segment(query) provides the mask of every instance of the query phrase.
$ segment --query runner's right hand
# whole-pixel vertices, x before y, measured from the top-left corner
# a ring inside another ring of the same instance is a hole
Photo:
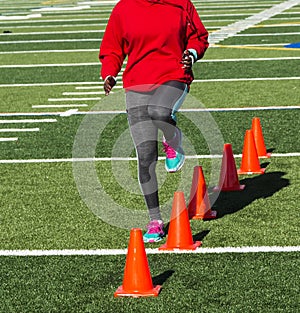
[[[115,78],[114,77],[110,75],[111,76],[107,76],[104,82],[104,88],[105,94],[107,97],[114,86],[115,86],[116,82]]]

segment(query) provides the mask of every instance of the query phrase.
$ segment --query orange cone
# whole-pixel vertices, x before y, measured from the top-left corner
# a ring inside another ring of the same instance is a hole
[[[168,235],[166,243],[159,248],[159,250],[171,250],[171,251],[180,249],[181,250],[194,250],[202,244],[200,241],[193,242],[192,234],[189,221],[188,212],[185,204],[184,193],[180,191],[176,191],[174,195],[171,216],[171,222],[170,220]]]
[[[190,201],[188,205],[189,218],[196,219],[211,219],[216,218],[217,212],[211,210],[209,198],[208,196],[206,183],[204,178],[203,171],[201,166],[195,166],[194,169],[193,177],[190,195]]]
[[[243,149],[241,165],[240,169],[236,172],[239,174],[261,174],[265,172],[265,168],[260,168],[260,165],[258,156],[252,130],[246,130],[244,141],[244,145]]]
[[[118,288],[114,294],[114,297],[120,297],[124,296],[135,297],[158,296],[161,286],[153,286],[152,278],[150,272],[149,268],[142,235],[142,230],[138,228],[132,228],[130,234],[130,238],[126,260],[125,268],[124,270],[123,285]]]
[[[258,156],[260,158],[270,158],[271,154],[272,153],[267,153],[266,149],[261,125],[260,120],[258,117],[254,117],[252,120],[252,129],[254,137],[256,147]]]
[[[244,189],[246,185],[240,185],[238,177],[237,172],[236,166],[234,158],[231,144],[228,143],[224,145],[222,163],[221,168],[221,172],[218,186],[214,188],[214,191],[239,191]]]

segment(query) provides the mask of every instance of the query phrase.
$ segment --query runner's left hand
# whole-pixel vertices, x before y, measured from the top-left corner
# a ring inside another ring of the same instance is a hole
[[[183,53],[181,63],[183,64],[182,68],[188,71],[190,71],[192,69],[193,61],[193,57],[191,53],[187,50],[186,49]]]

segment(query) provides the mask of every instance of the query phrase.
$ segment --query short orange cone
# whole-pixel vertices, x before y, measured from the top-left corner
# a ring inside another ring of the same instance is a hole
[[[228,143],[226,143],[225,145],[224,143],[223,155],[221,168],[221,172],[218,186],[214,188],[214,191],[239,191],[244,189],[246,185],[240,185],[239,181],[235,162],[232,149],[232,145]]]
[[[208,197],[207,188],[202,168],[201,166],[195,166],[193,176],[191,189],[190,196],[190,200],[188,206],[189,218],[194,219],[211,219],[216,218],[217,212],[211,210],[210,202]]]
[[[244,141],[244,145],[243,149],[241,165],[240,169],[236,172],[239,174],[261,174],[265,172],[265,168],[261,168],[260,165],[258,156],[252,130],[246,130]]]
[[[190,223],[184,197],[184,193],[180,191],[174,192],[174,196],[171,215],[171,217],[166,244],[162,245],[159,250],[194,250],[202,244],[200,241],[193,242],[192,234],[190,226]]]
[[[252,120],[252,129],[254,137],[256,147],[258,156],[260,158],[270,158],[271,154],[272,153],[267,153],[264,140],[262,129],[261,125],[260,120],[258,117],[254,117]]]
[[[152,278],[150,272],[147,258],[142,235],[142,230],[138,228],[132,228],[130,234],[130,238],[126,260],[125,268],[124,270],[123,285],[119,287],[115,293],[114,292],[114,297],[122,297],[126,296],[131,297],[141,297],[158,296],[161,286],[153,286]]]

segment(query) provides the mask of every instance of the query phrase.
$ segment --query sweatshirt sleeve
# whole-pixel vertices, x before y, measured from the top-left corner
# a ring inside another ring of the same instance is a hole
[[[112,12],[105,30],[103,38],[100,46],[99,59],[102,65],[101,70],[101,76],[103,80],[110,75],[116,77],[120,71],[124,60],[126,56],[123,50],[123,46],[122,31],[121,23],[118,15],[114,9]]]
[[[203,24],[194,6],[191,2],[192,1],[188,1],[187,6],[187,17],[188,21],[186,39],[187,37],[187,42],[186,49],[188,49],[192,51],[196,51],[197,55],[197,60],[201,59],[204,55],[205,52],[209,45],[208,40],[208,33]]]

